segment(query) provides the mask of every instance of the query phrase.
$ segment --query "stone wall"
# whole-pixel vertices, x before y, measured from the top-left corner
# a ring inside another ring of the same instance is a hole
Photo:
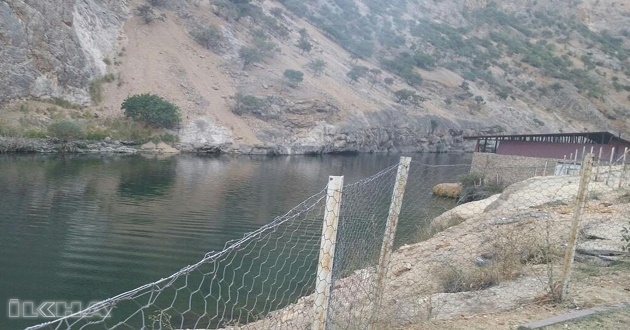
[[[559,160],[548,158],[540,158],[497,154],[491,153],[480,153],[476,152],[473,156],[471,169],[470,173],[478,173],[484,176],[488,180],[497,180],[509,184],[517,182],[536,176],[550,176],[554,175],[555,167]]]

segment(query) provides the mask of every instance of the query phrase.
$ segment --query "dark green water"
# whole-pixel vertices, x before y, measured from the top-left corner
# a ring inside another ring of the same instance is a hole
[[[46,301],[94,301],[104,299],[170,275],[185,266],[196,262],[208,252],[221,250],[227,242],[268,223],[308,197],[324,189],[329,175],[344,175],[346,183],[356,182],[398,162],[399,156],[387,155],[259,157],[202,157],[187,155],[163,158],[136,156],[84,156],[0,155],[0,329],[15,329],[42,322],[47,319],[8,319],[8,299],[39,302]],[[451,201],[430,199],[430,188],[435,183],[455,180],[456,176],[467,171],[466,167],[436,168],[413,166],[400,225],[397,245],[414,240],[421,216],[430,217],[453,206]],[[433,165],[470,163],[470,155],[413,155],[415,162]],[[387,201],[381,198],[382,208],[386,215]],[[382,189],[383,196],[392,192],[389,186]],[[311,271],[309,265],[300,271]],[[300,285],[298,281],[286,285]],[[431,203],[432,207],[420,207]]]

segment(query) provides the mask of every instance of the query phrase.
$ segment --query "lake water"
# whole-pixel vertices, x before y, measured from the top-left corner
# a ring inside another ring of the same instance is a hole
[[[9,300],[32,301],[36,304],[43,301],[94,301],[104,299],[167,276],[200,259],[209,251],[220,251],[227,242],[268,223],[305,199],[325,188],[329,175],[345,175],[345,183],[356,182],[397,163],[399,155],[367,154],[363,155],[266,157],[262,156],[214,157],[183,155],[170,157],[97,155],[89,156],[33,155],[0,155],[0,329],[15,329],[42,322],[46,319],[29,320],[8,318]],[[470,164],[471,155],[451,154],[412,155],[415,164],[410,177],[410,192],[404,198],[412,200],[404,209],[418,209],[424,204],[413,202],[413,193],[420,202],[429,200],[431,185],[440,182],[451,182],[468,170],[467,166],[433,168],[419,165]],[[397,245],[416,240],[419,218],[416,214],[401,218]],[[428,219],[453,206],[452,200],[431,199],[433,206],[421,209]],[[391,186],[386,186],[382,191],[391,194]]]

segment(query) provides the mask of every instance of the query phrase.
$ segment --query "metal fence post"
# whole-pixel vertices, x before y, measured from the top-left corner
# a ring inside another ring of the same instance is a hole
[[[398,167],[397,175],[392,195],[385,232],[384,239],[382,244],[377,272],[376,290],[372,314],[370,322],[369,329],[373,329],[378,319],[378,315],[385,286],[385,281],[387,277],[397,225],[401,208],[409,171],[411,157],[401,157]]]
[[[332,272],[337,235],[338,222],[340,213],[343,183],[343,176],[330,176],[327,191],[326,206],[321,241],[316,283],[314,307],[314,317],[311,330],[324,330],[326,327],[327,317],[327,313],[332,285]]]
[[[578,236],[579,222],[586,203],[586,199],[593,163],[593,154],[588,154],[583,161],[582,172],[574,211],[572,221],[572,225],[566,250],[563,268],[561,292],[559,298],[561,302],[566,298],[569,284],[571,270],[574,259]]]

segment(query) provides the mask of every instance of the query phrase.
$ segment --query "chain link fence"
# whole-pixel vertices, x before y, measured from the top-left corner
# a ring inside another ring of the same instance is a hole
[[[208,253],[202,260],[168,277],[98,303],[79,313],[28,328],[29,329],[388,329],[482,313],[508,311],[528,304],[565,301],[586,284],[583,268],[610,267],[624,262],[629,239],[627,230],[630,211],[629,175],[624,159],[606,163],[587,153],[583,161],[572,160],[569,172],[564,161],[540,166],[494,166],[475,173],[469,164],[432,166],[401,158],[401,162],[357,183],[343,185],[343,177],[330,177],[328,187],[270,223],[236,241],[228,242],[222,251]],[[446,175],[452,178],[451,183],[436,182]]]

